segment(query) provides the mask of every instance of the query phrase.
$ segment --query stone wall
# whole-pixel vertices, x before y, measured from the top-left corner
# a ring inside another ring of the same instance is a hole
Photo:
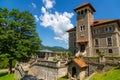
[[[107,59],[103,62],[99,62],[99,58],[91,58],[85,61],[88,65],[88,67],[86,71],[86,73],[87,71],[86,76],[90,76],[92,73],[102,71],[107,71],[118,66],[119,64],[118,65],[119,61],[120,58],[118,57],[114,58],[116,57],[111,58],[113,57],[109,58],[111,57],[107,58],[104,59]]]
[[[32,69],[32,70],[35,74],[38,79],[51,80],[57,80],[57,79],[66,75],[67,75],[67,67],[66,66],[64,67],[58,67],[60,68],[54,67],[43,66],[41,65],[36,64],[30,68]]]

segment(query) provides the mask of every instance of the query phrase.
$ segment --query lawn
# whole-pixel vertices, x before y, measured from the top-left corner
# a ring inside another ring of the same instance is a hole
[[[3,72],[5,73],[0,73],[0,80],[18,80],[20,79],[15,79],[14,76],[14,74],[7,74],[7,72]]]
[[[120,80],[120,69],[113,69],[107,72],[99,72],[94,75],[89,79],[92,80]]]

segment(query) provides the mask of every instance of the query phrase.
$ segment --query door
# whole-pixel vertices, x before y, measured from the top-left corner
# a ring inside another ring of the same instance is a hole
[[[83,52],[85,51],[85,44],[81,44],[80,47],[80,51]]]

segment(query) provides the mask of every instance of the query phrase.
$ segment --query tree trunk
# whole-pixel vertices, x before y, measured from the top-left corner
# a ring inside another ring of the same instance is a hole
[[[9,67],[8,65],[9,71],[8,69],[8,74],[11,74],[12,72],[12,59],[10,59],[9,62]]]

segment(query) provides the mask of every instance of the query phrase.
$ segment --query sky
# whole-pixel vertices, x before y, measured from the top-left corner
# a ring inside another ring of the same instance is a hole
[[[56,46],[65,47],[63,48],[68,48],[68,33],[66,31],[75,26],[76,26],[76,14],[73,9],[80,5],[81,4],[85,2],[88,2],[92,4],[92,5],[96,10],[96,12],[94,14],[94,19],[120,19],[120,0],[0,0],[0,8],[8,8],[9,10],[14,9],[19,9],[21,11],[28,11],[32,14],[35,19],[36,26],[37,26],[36,30],[39,36],[42,41],[42,44],[46,46],[51,46],[51,47]]]

